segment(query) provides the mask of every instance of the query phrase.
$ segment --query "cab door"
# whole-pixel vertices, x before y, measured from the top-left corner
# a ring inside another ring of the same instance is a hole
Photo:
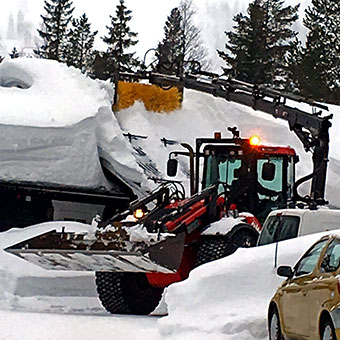
[[[309,249],[305,255],[300,260],[295,267],[293,278],[287,280],[286,285],[281,288],[280,297],[280,305],[282,322],[282,326],[286,334],[294,338],[305,339],[309,339],[310,330],[309,329],[308,296],[307,298],[308,287],[315,277],[315,273],[316,267],[319,261],[320,255],[324,247],[328,240],[322,240]]]

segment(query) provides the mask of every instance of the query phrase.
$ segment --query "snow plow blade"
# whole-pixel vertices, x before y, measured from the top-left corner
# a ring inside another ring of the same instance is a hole
[[[118,111],[122,109],[125,109],[133,105],[135,101],[140,101],[144,103],[146,110],[156,112],[170,112],[180,108],[181,107],[182,95],[177,87],[172,87],[166,90],[156,85],[145,84],[134,82],[118,81],[116,86],[115,103],[113,107],[114,111]]]
[[[185,233],[180,234],[175,237],[169,237],[162,241],[151,246],[139,245],[132,245],[133,250],[129,250],[125,249],[125,245],[114,240],[111,242],[107,240],[95,240],[87,241],[84,235],[67,232],[57,232],[54,230],[38,236],[37,236],[6,248],[5,251],[46,269],[53,270],[94,271],[131,272],[140,272],[149,273],[153,272],[166,273],[172,273],[176,271],[180,265],[184,248]],[[130,243],[127,248],[132,248]]]

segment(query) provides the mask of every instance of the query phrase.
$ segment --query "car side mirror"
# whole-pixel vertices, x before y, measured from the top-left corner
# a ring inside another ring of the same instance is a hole
[[[262,172],[261,176],[263,180],[267,181],[271,181],[274,179],[275,175],[275,164],[271,163],[264,163],[262,168]]]
[[[167,175],[170,177],[175,177],[177,173],[178,166],[178,162],[177,159],[169,159],[167,163]]]
[[[277,275],[288,278],[292,278],[293,276],[293,271],[291,267],[289,266],[282,266],[278,267],[277,271]]]

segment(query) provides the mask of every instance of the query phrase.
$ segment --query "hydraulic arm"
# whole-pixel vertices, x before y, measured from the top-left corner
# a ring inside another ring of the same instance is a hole
[[[310,199],[320,204],[325,203],[324,199],[325,191],[327,167],[329,147],[329,131],[332,115],[322,116],[322,110],[328,111],[328,107],[324,105],[302,97],[278,91],[259,85],[254,85],[239,81],[234,79],[224,78],[212,73],[204,72],[198,75],[187,74],[181,77],[150,72],[139,74],[126,73],[118,75],[120,80],[135,80],[146,79],[151,83],[164,87],[175,86],[179,88],[185,88],[195,90],[225,99],[232,102],[238,103],[269,114],[276,118],[282,119],[288,122],[289,127],[297,136],[301,141],[306,151],[311,151],[313,154],[313,172],[299,181],[299,184],[307,180],[312,179]],[[306,112],[291,105],[295,103],[307,103],[312,109],[312,113]],[[299,197],[300,199],[305,200],[305,198]]]

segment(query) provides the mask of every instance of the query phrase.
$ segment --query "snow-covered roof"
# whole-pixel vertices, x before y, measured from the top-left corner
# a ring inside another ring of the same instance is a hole
[[[28,181],[98,188],[102,187],[111,190],[113,186],[104,178],[100,158],[106,159],[121,178],[129,183],[142,183],[143,176],[136,163],[130,145],[124,137],[111,109],[111,93],[104,85],[87,77],[78,70],[52,60],[17,58],[12,60],[7,58],[0,64],[0,131],[2,138],[0,149],[0,180],[17,181]]]

